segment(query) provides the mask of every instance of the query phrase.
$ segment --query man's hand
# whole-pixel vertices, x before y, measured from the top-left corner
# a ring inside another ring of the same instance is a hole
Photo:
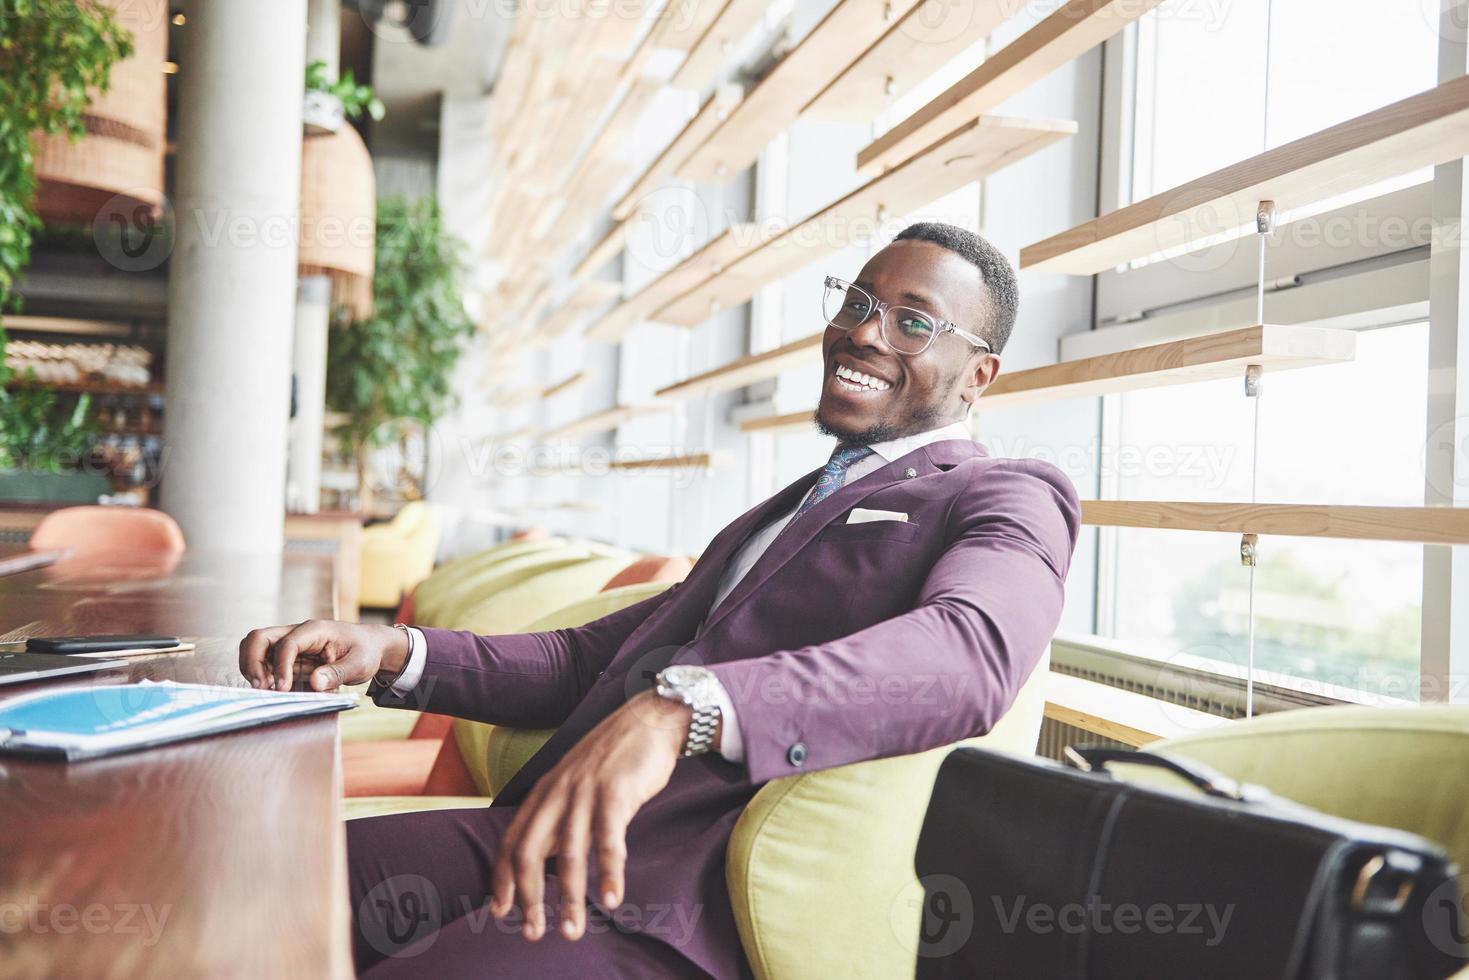
[[[535,942],[545,934],[543,900],[545,861],[553,855],[557,857],[557,872],[562,894],[561,933],[569,940],[579,939],[585,931],[588,854],[596,855],[602,905],[611,912],[623,899],[627,827],[638,810],[668,783],[686,737],[692,713],[688,707],[647,692],[635,696],[591,730],[538,782],[517,813],[501,843],[492,872],[491,912],[504,918],[517,903],[524,912],[524,937]]]
[[[341,686],[366,682],[379,672],[394,674],[402,670],[409,648],[405,631],[390,626],[358,624],[320,620],[312,620],[298,624],[252,630],[239,644],[239,664],[241,672],[255,688],[290,691],[298,675],[309,676],[309,689],[317,691],[333,690]]]

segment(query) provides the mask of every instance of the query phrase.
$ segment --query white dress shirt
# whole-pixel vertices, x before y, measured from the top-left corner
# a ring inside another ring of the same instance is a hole
[[[972,440],[967,421],[958,421],[939,428],[870,445],[874,453],[850,464],[843,487],[915,450],[934,442],[949,440]],[[805,497],[792,509],[764,527],[756,530],[734,554],[723,571],[710,610],[711,614],[728,597],[789,522]],[[738,763],[744,760],[742,737],[733,704],[726,691],[716,682],[721,710],[720,754],[729,761]],[[427,644],[423,632],[410,626],[410,652],[404,670],[390,687],[391,693],[402,699],[415,688],[422,676],[426,659]]]

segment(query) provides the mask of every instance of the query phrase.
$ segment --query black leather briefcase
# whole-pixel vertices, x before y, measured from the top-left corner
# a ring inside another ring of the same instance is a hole
[[[1062,980],[1323,978],[1386,980],[1446,977],[1467,962],[1458,872],[1439,847],[1415,835],[1331,817],[1174,757],[1124,750],[1072,749],[1075,768],[976,749],[958,749],[942,764],[917,848],[915,867],[925,891],[916,975],[921,980],[992,978]],[[1117,761],[1167,768],[1204,792],[1156,789],[1115,779],[1104,767]]]

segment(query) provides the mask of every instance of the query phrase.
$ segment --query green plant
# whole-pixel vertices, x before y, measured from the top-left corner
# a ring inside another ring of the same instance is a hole
[[[384,104],[375,95],[371,86],[357,83],[353,71],[349,68],[335,81],[329,80],[325,61],[316,60],[306,67],[305,84],[306,91],[319,91],[335,96],[341,102],[344,114],[349,119],[357,119],[365,112],[374,120],[381,120],[385,113]]]
[[[113,65],[133,54],[132,38],[117,22],[110,8],[96,0],[0,0],[0,311],[14,307],[14,278],[28,264],[32,237],[40,223],[34,209],[36,182],[33,136],[66,133],[76,140],[85,134],[84,113],[92,90],[106,91]]]
[[[348,445],[366,450],[400,439],[402,422],[430,425],[453,405],[450,376],[474,327],[463,306],[459,280],[464,268],[464,244],[445,230],[440,210],[433,200],[412,203],[400,198],[388,198],[377,204],[373,315],[352,323],[340,310],[329,337],[327,399],[329,408],[345,414],[349,420],[336,433]]]
[[[90,395],[83,393],[69,411],[60,405],[57,393],[51,389],[29,381],[24,381],[11,389],[0,391],[0,469],[20,469],[41,472],[58,472],[75,468],[95,444],[97,429],[89,417]]]
[[[133,53],[132,37],[118,24],[111,9],[97,0],[0,0],[0,313],[19,306],[13,283],[29,262],[31,241],[41,223],[35,211],[36,178],[33,140],[37,134],[66,134],[76,140],[85,135],[84,115],[92,91],[106,91],[113,66]],[[87,418],[91,400],[84,394],[69,411],[59,405],[56,393],[27,380],[16,385],[5,363],[5,331],[0,326],[0,467],[57,471],[73,464],[91,447],[95,432]]]

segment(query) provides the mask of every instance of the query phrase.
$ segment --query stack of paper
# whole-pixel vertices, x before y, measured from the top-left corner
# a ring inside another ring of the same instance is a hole
[[[146,681],[139,684],[98,686],[37,693],[0,701],[0,752],[63,758],[70,761],[114,754],[186,739],[265,724],[292,717],[344,710],[354,706],[357,696],[308,692],[272,692],[243,688]]]

